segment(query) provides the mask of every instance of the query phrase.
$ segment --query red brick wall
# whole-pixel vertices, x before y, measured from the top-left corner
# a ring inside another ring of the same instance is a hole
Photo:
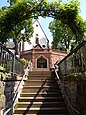
[[[58,50],[51,50],[51,56],[52,64],[56,63],[58,60],[58,62],[62,60],[67,54],[67,52],[65,52]]]
[[[47,61],[48,67],[49,68],[55,63],[58,61],[59,61],[64,58],[67,54],[67,53],[62,51],[49,49],[48,51],[48,49],[34,48],[34,49],[27,51],[25,51],[21,52],[21,58],[24,58],[28,60],[28,61],[31,60],[32,60],[33,68],[37,68],[37,59],[42,56],[46,59],[47,59],[48,63]]]
[[[35,50],[34,48],[33,59],[34,57],[33,61],[33,65],[36,69],[37,67],[37,59],[41,57],[41,56],[49,61],[48,62],[48,64],[47,62],[49,68],[50,62],[50,53],[48,51],[38,50],[40,49],[36,50],[38,49]]]

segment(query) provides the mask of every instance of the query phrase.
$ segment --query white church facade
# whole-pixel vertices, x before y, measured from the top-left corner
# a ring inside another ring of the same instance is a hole
[[[42,47],[48,48],[49,46],[49,41],[47,37],[40,24],[38,20],[35,20],[33,23],[34,33],[33,31],[33,35],[30,39],[29,37],[30,42],[29,43],[26,41],[24,42],[20,42],[22,43],[21,47],[21,51],[29,50],[33,48],[35,45],[40,44],[41,48]]]
[[[67,54],[67,52],[58,50],[51,49],[49,46],[49,41],[39,22],[38,20],[35,20],[33,24],[34,31],[33,35],[30,39],[30,43],[26,42],[28,41],[22,42],[20,56],[22,58],[24,58],[29,61],[31,60],[32,61],[33,69],[34,70],[41,70],[39,71],[43,70],[41,71],[45,70],[43,71],[49,70],[52,66],[54,64],[64,58]]]

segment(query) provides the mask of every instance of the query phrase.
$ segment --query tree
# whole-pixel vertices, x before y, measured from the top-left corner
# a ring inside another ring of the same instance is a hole
[[[68,26],[69,25],[65,24],[58,20],[54,19],[51,23],[50,21],[49,27],[50,31],[51,32],[53,37],[52,48],[55,49],[71,50],[76,46],[78,42],[82,42],[85,38],[83,35],[83,38],[77,38],[76,36],[71,30]],[[83,31],[86,32],[86,24],[82,19],[81,17],[79,18],[78,19],[78,20],[82,20],[82,21],[81,26]]]
[[[70,48],[70,44],[73,39],[74,41],[75,36],[72,32],[70,28],[65,24],[64,25],[61,21],[57,20],[52,20],[54,21],[50,22],[49,26],[50,32],[51,32],[53,37],[52,48],[55,49],[61,49],[65,50]]]
[[[32,18],[30,18],[26,20],[22,20],[24,21],[17,23],[19,24],[15,25],[11,31],[8,36],[8,40],[10,38],[12,38],[15,45],[15,54],[18,55],[18,44],[21,40],[25,40],[25,38],[28,42],[30,40],[28,39],[32,36],[33,32],[32,22]],[[8,0],[9,4],[10,2],[10,7],[8,8],[13,7],[11,6],[20,2],[23,2],[23,0]],[[24,30],[25,28],[24,34],[21,33],[21,30]],[[26,34],[27,34],[27,35],[26,36]]]
[[[17,4],[11,5],[13,6],[5,10],[4,10],[3,14],[1,11],[0,20],[0,37],[3,41],[6,40],[6,39],[8,35],[13,29],[17,25],[23,21],[29,18],[38,18],[38,16],[47,17],[45,16],[52,17],[59,20],[65,24],[67,24],[75,35],[78,40],[79,37],[79,39],[84,36],[84,32],[82,27],[80,26],[82,25],[80,20],[77,21],[77,16],[79,12],[79,2],[76,1],[78,0],[73,0],[67,3],[64,3],[64,4],[59,1],[60,2],[55,2],[49,3],[44,0],[37,0],[39,1],[35,0],[31,1],[32,0],[26,0],[26,1],[15,3]]]
[[[25,39],[28,43],[29,41],[30,36],[31,37],[33,33],[32,21],[31,17],[30,19],[22,21],[22,22],[18,24],[13,28],[15,29],[10,32],[10,36],[8,37],[13,38],[13,41],[15,45],[15,54],[18,55],[18,43],[23,40],[24,41]],[[24,33],[20,32],[23,30],[24,30]]]
[[[11,6],[15,4],[16,3],[23,2],[24,1],[28,1],[26,0],[7,0],[7,1],[10,5]]]

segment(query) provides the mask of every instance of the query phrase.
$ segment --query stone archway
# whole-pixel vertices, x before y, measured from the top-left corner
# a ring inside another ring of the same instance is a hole
[[[42,57],[41,56],[38,60],[37,58],[37,68],[47,68],[47,60]]]

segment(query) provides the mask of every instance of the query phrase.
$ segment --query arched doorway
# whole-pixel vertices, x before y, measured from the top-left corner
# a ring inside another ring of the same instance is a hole
[[[37,61],[37,68],[47,68],[47,60],[43,58],[39,58]]]

